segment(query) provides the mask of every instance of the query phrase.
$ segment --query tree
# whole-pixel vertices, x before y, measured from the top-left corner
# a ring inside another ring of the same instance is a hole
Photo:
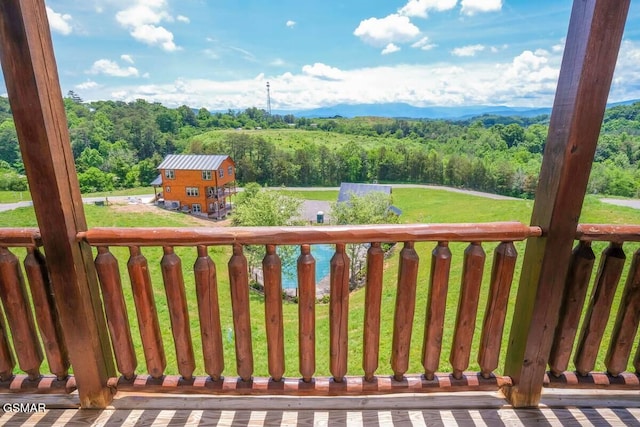
[[[113,190],[114,186],[114,174],[106,173],[95,167],[89,167],[86,172],[80,173],[78,174],[78,178],[81,191],[84,193],[102,191]]]
[[[260,185],[256,183],[251,183],[246,186],[244,191],[239,193],[232,221],[232,226],[283,226],[300,225],[304,222],[300,218],[300,208],[303,200],[290,197],[280,192],[261,189]],[[294,265],[296,261],[296,248],[292,246],[278,246],[277,252],[281,259],[283,271],[295,271]],[[264,247],[252,245],[245,248],[250,270],[258,268],[264,255]]]
[[[5,161],[11,165],[20,160],[21,156],[20,157],[19,145],[15,126],[12,119],[7,119],[0,124],[0,160]]]
[[[331,215],[332,221],[340,225],[361,225],[398,223],[398,216],[390,209],[392,203],[391,196],[381,192],[370,192],[363,195],[351,194],[348,201],[334,203],[331,208]],[[351,260],[350,267],[350,289],[352,290],[359,286],[365,276],[366,268],[366,255],[367,245],[363,244],[349,244],[347,247],[347,254]]]
[[[103,165],[104,159],[100,153],[97,149],[89,148],[85,148],[80,155],[76,160],[76,164],[78,172],[83,172],[92,167],[99,168]]]

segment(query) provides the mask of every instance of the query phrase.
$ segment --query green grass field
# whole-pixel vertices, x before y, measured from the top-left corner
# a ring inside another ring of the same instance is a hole
[[[403,188],[394,190],[394,204],[403,210],[402,223],[430,222],[434,223],[483,222],[517,220],[528,224],[533,202],[522,200],[495,200],[437,190]],[[201,225],[194,218],[181,214],[163,214],[121,212],[115,207],[101,207],[85,205],[88,226],[162,227],[180,227]],[[235,375],[234,337],[227,266],[230,255],[230,247],[211,247],[209,252],[217,267],[218,287],[224,344],[226,375]],[[420,361],[429,278],[430,258],[434,243],[418,243],[416,247],[420,260],[409,373],[419,373],[423,371]],[[382,308],[380,361],[378,373],[390,373],[390,360],[399,246],[394,255],[386,261],[385,268]],[[166,298],[159,265],[162,255],[162,248],[144,248],[143,252],[148,260],[168,363],[167,373],[177,374],[177,368]],[[450,372],[449,355],[458,302],[464,244],[451,244],[453,256],[450,278],[440,371]],[[362,343],[364,308],[364,288],[352,293],[350,299],[349,322],[349,357],[348,374],[362,375]],[[193,343],[197,360],[196,374],[204,374],[192,265],[196,258],[195,248],[178,248],[176,251],[182,260],[189,310]],[[255,366],[255,375],[268,376],[264,300],[260,294],[252,293],[250,302]],[[640,211],[601,203],[596,198],[587,197],[580,222],[640,224]],[[284,302],[286,361],[286,376],[298,377],[298,305]],[[114,248],[113,252],[118,257],[132,333],[138,355],[138,372],[146,372],[144,359],[126,265],[128,254],[127,248]],[[329,375],[329,312],[327,304],[318,304],[316,308],[317,375]],[[470,369],[478,370],[476,360],[495,244],[485,244],[484,248],[487,257],[474,337],[474,346],[471,356]],[[32,208],[24,208],[13,211],[0,213],[0,222],[3,226],[18,227],[37,226]],[[504,355],[512,317],[524,245],[520,242],[516,244],[519,255],[503,340],[502,351]],[[337,191],[309,191],[293,190],[292,194],[302,198],[325,200],[335,200]],[[611,330],[625,277],[625,272],[618,291],[607,330]],[[597,369],[604,369],[603,361],[609,339],[606,335],[598,361]],[[631,244],[625,250],[629,259],[638,246]],[[606,244],[594,244],[594,250],[598,256]],[[497,371],[502,372],[503,359]]]
[[[103,197],[118,196],[141,195],[154,195],[153,187],[136,187],[128,189],[98,192],[94,193],[86,193],[81,196],[85,197]],[[0,191],[0,203],[12,203],[31,200],[31,195],[29,191],[24,191],[20,192],[14,191]]]
[[[193,137],[192,141],[202,143],[203,147],[225,141],[231,136],[240,134],[247,135],[253,138],[262,138],[266,141],[275,144],[278,148],[292,151],[304,145],[309,144],[314,145],[323,144],[332,149],[337,149],[349,143],[353,142],[365,149],[370,149],[387,144],[398,144],[398,139],[394,137],[370,136],[366,135],[344,134],[336,132],[329,132],[320,130],[280,129],[245,130],[231,130],[226,129],[210,131]],[[421,144],[410,139],[401,140],[409,146],[415,145],[418,146]]]

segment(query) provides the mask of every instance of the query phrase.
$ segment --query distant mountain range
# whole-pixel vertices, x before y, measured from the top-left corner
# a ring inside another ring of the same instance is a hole
[[[533,108],[483,105],[475,106],[443,107],[436,106],[430,107],[418,107],[403,103],[385,103],[381,104],[344,104],[307,110],[285,111],[273,111],[274,114],[292,114],[297,117],[314,118],[325,118],[339,116],[347,118],[372,116],[373,117],[405,118],[416,119],[420,118],[431,119],[464,120],[483,115],[532,117],[551,113],[551,107],[543,108]],[[630,100],[621,102],[609,104],[608,107],[632,104],[640,100]]]

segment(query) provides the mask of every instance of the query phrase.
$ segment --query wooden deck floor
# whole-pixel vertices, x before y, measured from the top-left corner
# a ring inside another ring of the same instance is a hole
[[[71,426],[82,425],[105,426],[287,426],[301,425],[358,427],[357,426],[527,426],[534,424],[542,426],[607,426],[611,425],[640,426],[640,408],[550,408],[515,410],[509,408],[473,410],[466,409],[442,410],[383,410],[345,411],[260,411],[202,410],[122,410],[112,409],[96,411],[90,410],[58,410],[54,409],[32,414],[16,413],[6,413],[0,416],[0,424],[7,426]]]
[[[83,425],[106,426],[285,426],[300,425],[329,426],[525,426],[533,425],[548,426],[640,426],[640,392],[578,391],[558,390],[546,390],[541,407],[537,409],[514,409],[507,405],[499,393],[471,393],[376,396],[357,398],[315,398],[305,397],[293,398],[237,397],[166,395],[118,394],[111,408],[104,410],[57,409],[53,395],[43,401],[33,396],[33,403],[46,402],[48,410],[32,413],[8,412],[0,414],[0,425],[13,426],[70,426]],[[68,407],[68,399],[57,403]],[[13,401],[28,402],[24,397]]]

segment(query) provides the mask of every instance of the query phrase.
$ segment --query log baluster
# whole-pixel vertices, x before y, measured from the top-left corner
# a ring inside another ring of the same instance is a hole
[[[210,377],[215,381],[220,380],[224,366],[223,345],[218,296],[216,267],[211,258],[209,257],[206,246],[200,245],[197,247],[198,257],[194,265],[194,273],[199,316],[205,370]]]
[[[4,315],[0,306],[0,380],[5,381],[9,380],[14,377],[13,372],[15,365],[15,360],[9,345],[8,329],[7,328],[4,319]]]
[[[178,371],[183,378],[187,380],[191,379],[195,366],[195,360],[192,342],[187,304],[182,268],[181,260],[175,252],[173,247],[168,246],[164,246],[163,249],[164,254],[161,261],[161,268],[170,317],[171,326],[177,358]]]
[[[419,258],[414,248],[414,242],[405,242],[400,254],[394,322],[394,330],[392,343],[391,366],[396,381],[402,381],[409,365],[409,355],[415,305],[417,279],[419,262]]]
[[[166,361],[153,290],[150,277],[147,260],[141,252],[139,247],[135,246],[130,246],[130,257],[127,265],[132,287],[134,301],[136,308],[138,323],[148,372],[154,378],[162,378],[166,365]]]
[[[489,378],[498,366],[500,351],[509,296],[513,279],[517,256],[517,252],[512,242],[503,242],[495,248],[488,300],[486,307],[478,357],[478,362],[483,378]]]
[[[367,252],[367,270],[365,294],[365,312],[363,346],[363,368],[366,381],[372,381],[378,366],[380,334],[380,315],[383,273],[384,255],[380,243],[372,243]]]
[[[134,377],[137,363],[125,301],[120,276],[118,262],[114,255],[110,252],[108,247],[100,246],[94,262],[102,292],[108,326],[118,369],[126,379],[130,379]]]
[[[550,355],[549,366],[552,374],[557,377],[567,370],[574,344],[593,268],[595,257],[589,241],[580,241],[573,251],[568,272],[559,319]]]
[[[442,346],[443,332],[446,310],[446,301],[448,288],[451,259],[452,255],[448,246],[448,242],[439,242],[432,252],[430,280],[426,310],[425,323],[425,329],[422,353],[422,363],[425,370],[425,378],[428,380],[434,380],[434,375],[438,370]]]
[[[625,371],[628,363],[631,351],[637,331],[640,318],[640,249],[634,254],[619,307],[615,324],[612,332],[610,345],[605,360],[605,365],[609,374],[616,376]]]
[[[51,372],[60,380],[66,379],[70,365],[67,349],[64,342],[62,330],[55,304],[54,296],[49,278],[45,259],[41,252],[35,247],[28,247],[24,264],[34,307],[35,317],[42,339],[45,352]]]
[[[20,368],[27,373],[30,379],[34,380],[40,377],[40,366],[43,360],[42,351],[38,339],[35,325],[22,273],[17,257],[4,247],[0,247],[0,297],[3,303],[12,338],[14,348]]]
[[[265,304],[265,320],[267,340],[269,373],[274,382],[280,381],[284,373],[285,366],[284,345],[283,310],[282,305],[282,266],[281,261],[277,253],[275,245],[266,245],[266,254],[262,261],[264,282]]]
[[[315,371],[315,306],[316,300],[315,277],[315,268],[316,262],[310,251],[310,245],[304,243],[301,247],[301,253],[297,261],[298,291],[299,339],[299,368],[304,382],[310,382]]]
[[[462,282],[455,328],[452,346],[450,356],[450,362],[452,366],[454,378],[458,379],[462,378],[464,370],[468,368],[472,343],[476,320],[480,290],[484,267],[485,257],[485,253],[479,242],[472,242],[467,248],[464,253],[464,263],[462,275]]]
[[[231,290],[231,298],[235,335],[235,343],[237,370],[239,377],[244,381],[250,381],[253,373],[253,358],[250,315],[249,298],[248,266],[246,257],[243,252],[243,248],[241,244],[233,244],[233,254],[228,264]]]
[[[349,267],[350,261],[345,251],[346,244],[336,244],[336,251],[330,262],[330,305],[329,309],[330,323],[330,370],[334,381],[339,383],[343,381],[347,371],[348,341],[349,279]]]
[[[612,242],[602,253],[601,260],[585,317],[583,323],[574,361],[576,371],[581,375],[586,375],[593,370],[600,345],[610,313],[612,303],[625,261],[625,255],[619,243]]]

